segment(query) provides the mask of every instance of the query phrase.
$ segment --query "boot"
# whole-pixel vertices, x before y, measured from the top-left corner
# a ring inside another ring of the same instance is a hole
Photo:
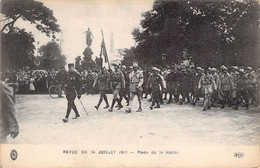
[[[100,98],[98,103],[95,107],[98,111],[100,105],[101,104],[103,99],[101,98]]]
[[[142,108],[140,106],[136,112],[142,112]]]
[[[75,117],[72,119],[77,119],[79,116],[80,118],[80,116],[77,109],[75,105],[71,108],[73,109],[75,113]]]
[[[66,122],[64,123],[68,122],[68,118],[65,117],[63,120],[63,122]]]
[[[127,108],[129,109],[125,110],[125,112],[130,113],[131,113],[131,108]]]
[[[116,110],[121,110],[119,109],[123,108],[123,106],[120,101],[121,100],[117,99],[118,105],[118,109]]]
[[[116,100],[117,99],[113,99],[112,102],[112,104],[108,111],[111,112],[113,111],[113,108],[115,104]]]
[[[109,108],[109,104],[106,96],[104,96],[104,100],[106,104],[107,105],[103,108],[105,109]]]

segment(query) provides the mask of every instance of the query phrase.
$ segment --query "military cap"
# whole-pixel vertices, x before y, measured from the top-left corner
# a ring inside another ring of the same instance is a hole
[[[68,67],[73,67],[74,65],[74,63],[70,63],[69,62]]]
[[[208,67],[208,71],[212,71],[212,68],[210,67]]]
[[[193,65],[191,65],[190,68],[195,68],[195,66]]]
[[[126,67],[127,66],[123,65],[120,67],[126,69]]]

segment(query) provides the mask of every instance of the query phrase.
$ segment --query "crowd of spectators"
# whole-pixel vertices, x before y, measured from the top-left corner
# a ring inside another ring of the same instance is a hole
[[[36,70],[20,69],[16,71],[14,70],[6,70],[2,72],[1,73],[1,80],[10,85],[14,87],[17,94],[47,94],[48,92],[48,88],[53,85],[58,84],[59,84],[59,80],[60,76],[59,77],[58,72],[62,70],[55,71],[54,69],[48,70]],[[92,87],[96,77],[97,77],[97,71],[93,70],[85,70],[81,72],[80,73],[82,77],[83,86],[83,92],[89,94],[94,94],[98,93],[98,89]]]

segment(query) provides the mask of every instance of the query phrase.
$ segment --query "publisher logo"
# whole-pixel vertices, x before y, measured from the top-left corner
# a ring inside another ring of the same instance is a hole
[[[10,154],[10,156],[12,160],[16,160],[18,156],[18,154],[16,150],[14,149],[13,149]]]
[[[240,158],[244,157],[244,153],[242,152],[235,152],[234,155],[234,157],[239,158]]]

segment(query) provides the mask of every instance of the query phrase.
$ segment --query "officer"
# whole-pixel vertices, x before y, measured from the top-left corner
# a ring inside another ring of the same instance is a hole
[[[102,103],[103,100],[103,98],[106,104],[107,105],[103,108],[105,109],[109,108],[109,104],[108,102],[107,95],[106,95],[111,86],[111,81],[109,72],[107,71],[105,67],[103,67],[98,74],[98,76],[95,80],[94,84],[93,85],[93,89],[97,84],[100,92],[99,95],[100,93],[100,98],[98,104],[94,107],[98,110],[101,103]]]
[[[222,96],[222,104],[221,109],[224,109],[225,105],[229,100],[230,102],[230,98],[231,92],[233,89],[233,84],[231,75],[228,72],[228,68],[224,66],[222,66],[222,72],[220,78],[220,92]]]
[[[198,89],[202,89],[202,93],[204,94],[204,100],[203,111],[207,110],[205,109],[210,109],[211,107],[211,98],[214,88],[216,88],[216,86],[215,81],[213,77],[209,72],[210,68],[209,69],[205,69],[205,74],[202,75],[199,81],[198,85]]]
[[[75,104],[74,101],[76,97],[76,95],[79,100],[81,97],[82,84],[80,74],[74,70],[74,65],[75,64],[71,63],[69,64],[68,65],[68,73],[67,80],[65,86],[66,97],[68,101],[67,110],[67,112],[65,117],[63,120],[64,122],[68,122],[69,114],[70,116],[71,109],[73,109],[75,113],[75,117],[72,119],[75,119],[80,116],[77,109]]]
[[[151,88],[152,94],[152,105],[150,107],[151,111],[152,110],[154,105],[155,105],[156,102],[157,106],[153,108],[160,108],[159,102],[160,100],[160,95],[161,97],[160,93],[164,88],[165,90],[164,81],[163,83],[163,78],[159,75],[160,71],[158,68],[154,67],[152,69],[152,73],[149,77],[147,84],[148,87]]]
[[[121,89],[125,89],[125,81],[124,76],[122,72],[119,68],[119,65],[116,63],[111,64],[114,66],[114,72],[113,72],[111,77],[113,93],[113,99],[111,105],[110,109],[109,107],[109,112],[112,112],[113,110],[113,108],[116,102],[118,102],[119,107],[118,108],[119,111],[123,107],[120,101],[118,95],[119,97],[119,93]]]
[[[129,76],[129,80],[130,84],[129,83],[130,93],[130,103],[129,108],[125,111],[129,113],[131,112],[131,108],[133,100],[135,95],[137,95],[138,100],[139,104],[139,107],[137,111],[135,112],[141,112],[142,110],[141,102],[142,98],[142,91],[143,79],[143,74],[142,72],[138,70],[138,66],[135,62],[133,65],[133,72],[131,72]]]
[[[11,137],[14,138],[19,134],[19,128],[18,123],[16,119],[14,114],[16,110],[15,109],[14,100],[12,92],[10,87],[5,84],[1,81],[0,82],[0,86],[1,94],[0,92],[1,97],[1,101],[0,118],[0,144],[3,143],[7,143],[7,136],[10,134]]]
[[[247,110],[249,106],[248,94],[248,90],[246,80],[245,73],[244,69],[239,69],[239,74],[237,78],[236,97],[237,95],[236,100],[236,107],[235,105],[234,109],[238,109],[239,103],[240,105],[240,100],[243,99],[245,100],[245,106]]]

